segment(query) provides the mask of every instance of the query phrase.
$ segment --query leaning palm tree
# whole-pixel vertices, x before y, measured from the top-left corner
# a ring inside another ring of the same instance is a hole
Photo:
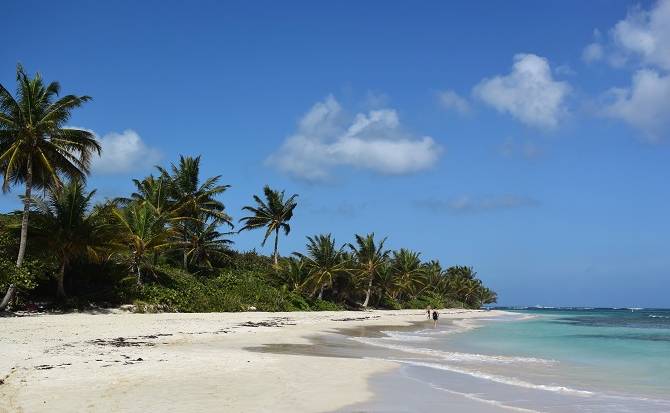
[[[20,65],[17,65],[17,90],[15,98],[3,85],[0,85],[0,171],[3,175],[3,190],[7,192],[12,185],[24,184],[25,192],[23,199],[24,204],[19,248],[16,264],[18,268],[22,265],[26,249],[29,219],[33,189],[38,188],[58,187],[62,176],[72,179],[78,179],[83,182],[90,169],[91,155],[100,153],[101,147],[91,132],[63,126],[68,122],[72,110],[79,107],[92,98],[88,96],[67,95],[57,100],[61,86],[56,82],[45,85],[40,75],[36,74],[31,80]],[[16,288],[11,284],[0,306],[0,310],[5,308],[13,296]]]
[[[30,227],[36,229],[34,237],[36,242],[47,249],[56,256],[59,263],[59,270],[57,276],[57,296],[61,298],[65,297],[64,279],[68,268],[73,261],[81,257],[85,257],[97,261],[107,257],[114,240],[114,234],[108,219],[108,207],[99,207],[91,209],[91,200],[96,190],[86,193],[84,185],[78,181],[71,181],[59,189],[52,189],[46,198],[34,198],[36,211]]]
[[[368,306],[373,286],[373,280],[378,277],[380,271],[388,259],[390,251],[384,250],[385,237],[376,245],[374,238],[374,232],[363,237],[363,236],[355,234],[356,245],[348,244],[355,261],[355,272],[360,278],[367,280],[367,286],[365,299],[361,306],[365,308]]]
[[[335,241],[330,234],[322,235],[307,238],[308,242],[307,247],[307,254],[294,253],[295,256],[303,260],[308,274],[308,283],[312,285],[313,297],[318,292],[317,299],[323,299],[323,294],[325,289],[332,285],[335,279],[348,271],[348,263],[342,247],[338,249],[335,245]]]
[[[269,236],[274,232],[275,235],[273,256],[275,265],[278,265],[278,241],[279,231],[282,229],[287,236],[291,229],[288,223],[293,215],[293,211],[297,205],[296,199],[298,195],[296,194],[291,195],[288,199],[284,199],[285,195],[284,191],[278,191],[271,189],[267,184],[264,188],[265,201],[261,200],[258,196],[254,195],[254,199],[257,205],[256,207],[248,206],[242,208],[254,215],[241,218],[240,221],[246,223],[239,231],[256,229],[260,228],[267,227],[263,240],[261,244],[263,247]]]

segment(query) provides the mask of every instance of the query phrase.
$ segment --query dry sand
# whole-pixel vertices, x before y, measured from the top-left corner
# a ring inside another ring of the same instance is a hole
[[[0,318],[0,412],[319,412],[336,410],[372,397],[367,380],[373,374],[391,370],[397,366],[389,361],[348,358],[318,357],[248,351],[244,348],[270,344],[309,344],[308,337],[320,334],[334,334],[335,329],[359,326],[402,326],[425,319],[425,312],[418,310],[349,312],[233,313],[183,314],[134,314],[111,310],[102,314],[66,314]],[[497,312],[452,310],[442,312],[442,318],[461,318],[490,317]]]

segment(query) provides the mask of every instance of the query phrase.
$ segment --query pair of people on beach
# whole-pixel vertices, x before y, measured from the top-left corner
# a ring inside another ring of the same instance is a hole
[[[438,322],[439,317],[439,313],[435,310],[432,310],[432,309],[429,305],[426,310],[427,316],[427,317],[430,321],[431,317],[432,317],[434,323],[434,327],[436,327]],[[431,313],[432,311],[432,315]]]

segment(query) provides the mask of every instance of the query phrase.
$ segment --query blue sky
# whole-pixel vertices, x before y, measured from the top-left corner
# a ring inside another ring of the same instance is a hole
[[[95,100],[75,113],[70,124],[94,130],[106,149],[89,180],[103,198],[129,193],[132,178],[145,176],[155,164],[169,164],[181,154],[203,156],[203,174],[218,175],[233,187],[222,197],[231,215],[241,217],[241,207],[266,184],[301,195],[290,236],[279,242],[283,253],[303,249],[305,236],[330,231],[340,243],[350,242],[354,234],[371,232],[388,237],[389,248],[409,247],[446,265],[472,265],[499,294],[501,304],[668,306],[670,173],[670,2],[580,1],[546,2],[255,2],[36,2],[11,0],[3,4],[5,40],[0,50],[0,83],[14,89],[16,62],[50,80],[60,80],[64,92],[91,95]],[[259,248],[261,232],[234,236],[238,249]],[[19,190],[0,196],[1,210],[15,209]]]

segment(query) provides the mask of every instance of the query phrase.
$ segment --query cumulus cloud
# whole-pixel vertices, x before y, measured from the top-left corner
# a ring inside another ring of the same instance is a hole
[[[545,58],[532,54],[517,54],[514,58],[514,62],[511,73],[482,80],[472,91],[475,96],[501,112],[508,113],[522,122],[534,127],[547,128],[555,128],[566,112],[565,100],[570,90],[569,86],[566,82],[554,80],[549,63]]]
[[[128,129],[120,133],[112,132],[98,138],[102,146],[102,153],[100,157],[96,157],[93,162],[92,168],[95,172],[108,174],[123,173],[146,169],[151,167],[157,163],[160,159],[161,155],[159,151],[146,145],[141,138],[138,133],[133,130]]]
[[[588,63],[592,63],[603,59],[605,54],[603,46],[599,43],[595,42],[591,43],[585,47],[582,53],[582,60]]]
[[[448,110],[452,110],[460,114],[466,114],[470,113],[471,109],[468,101],[455,92],[451,90],[446,90],[438,93],[438,99],[440,104],[444,109]]]
[[[647,10],[636,8],[629,12],[626,18],[618,22],[610,32],[615,43],[624,53],[637,56],[646,64],[655,66],[670,71],[670,0],[659,0],[651,9]]]
[[[569,65],[568,64],[564,64],[556,67],[554,70],[555,73],[560,76],[573,76],[577,74],[575,70]]]
[[[404,131],[401,125],[396,111],[392,109],[381,109],[357,114],[352,118],[346,115],[334,97],[329,96],[322,102],[317,103],[299,120],[297,131],[286,139],[280,148],[266,160],[268,164],[294,177],[311,181],[321,181],[329,179],[333,170],[338,167],[349,166],[386,174],[408,174],[429,168],[437,162],[441,149],[431,136],[416,137]]]
[[[661,138],[663,133],[670,127],[670,75],[662,75],[651,69],[642,69],[634,73],[631,86],[626,88],[613,88],[608,92],[609,102],[603,111],[603,115],[622,120],[643,131],[649,140],[655,141]]]
[[[507,195],[479,198],[475,198],[468,195],[461,196],[448,200],[430,199],[414,202],[417,207],[430,210],[434,212],[467,213],[478,213],[498,210],[513,209],[527,207],[534,207],[539,205],[539,202],[531,198],[513,195]]]

